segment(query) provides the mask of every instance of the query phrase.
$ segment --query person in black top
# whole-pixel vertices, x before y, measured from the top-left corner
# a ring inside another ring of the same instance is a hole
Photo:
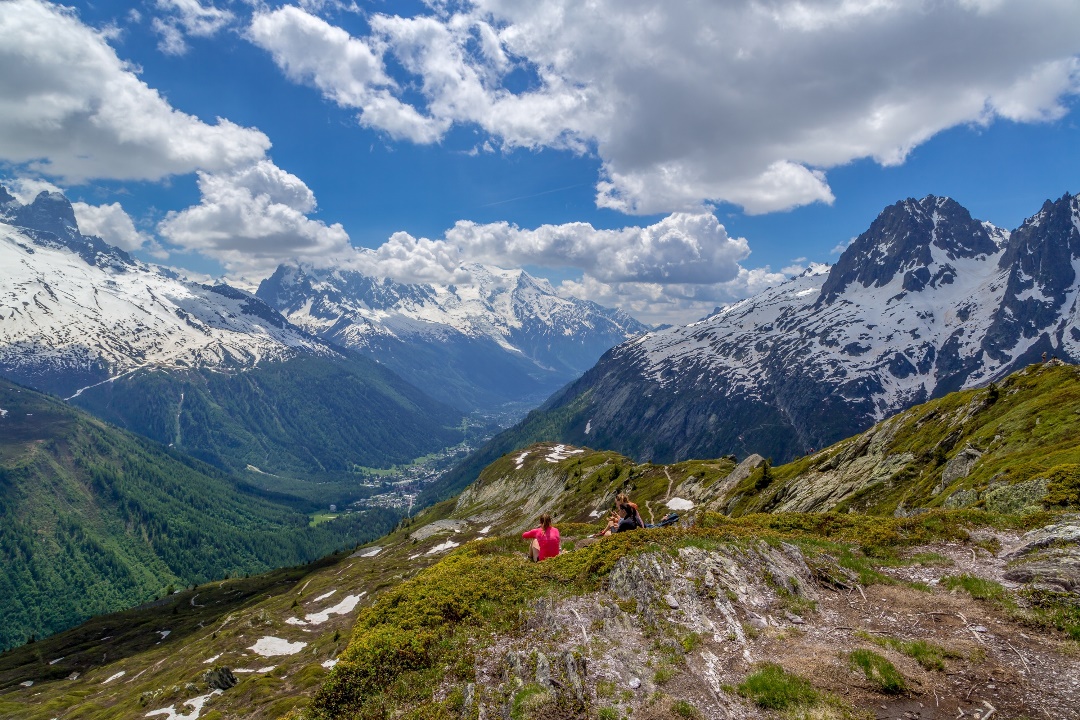
[[[611,514],[608,520],[607,526],[599,535],[608,535],[618,532],[624,532],[630,530],[635,530],[642,526],[640,524],[640,517],[629,504],[619,504],[617,512]]]

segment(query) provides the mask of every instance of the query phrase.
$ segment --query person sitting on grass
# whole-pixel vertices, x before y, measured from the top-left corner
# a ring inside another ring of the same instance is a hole
[[[638,523],[639,516],[634,511],[628,504],[619,504],[617,512],[612,513],[609,517],[607,527],[597,535],[605,536],[615,533],[638,529],[640,527]]]
[[[616,506],[623,505],[628,507],[631,513],[631,517],[635,520],[638,528],[644,528],[645,524],[639,511],[637,504],[630,501],[628,496],[624,493],[619,493],[616,497]]]
[[[550,514],[544,512],[539,518],[540,527],[526,531],[522,534],[522,538],[531,540],[529,557],[532,561],[537,562],[559,555],[560,551],[560,537],[559,530],[552,525],[552,518]]]

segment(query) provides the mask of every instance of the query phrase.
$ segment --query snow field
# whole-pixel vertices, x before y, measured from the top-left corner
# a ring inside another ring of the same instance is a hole
[[[689,510],[694,508],[695,506],[692,501],[678,497],[674,497],[667,501],[666,506],[667,507],[672,510]]]
[[[215,695],[221,694],[221,690],[215,690],[207,694],[193,698],[182,703],[182,707],[186,706],[192,708],[191,712],[186,714],[180,714],[176,709],[175,705],[145,713],[145,718],[160,715],[166,715],[165,720],[196,720],[200,717],[203,707],[208,700]]]
[[[271,636],[264,636],[248,649],[263,657],[268,657],[286,655],[291,655],[299,652],[308,644],[304,642],[299,642],[292,643],[283,639]]]

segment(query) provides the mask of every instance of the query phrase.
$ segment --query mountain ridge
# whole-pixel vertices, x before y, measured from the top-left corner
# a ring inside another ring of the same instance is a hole
[[[410,284],[369,276],[353,269],[319,269],[311,265],[283,264],[260,285],[256,294],[302,328],[336,344],[369,354],[429,394],[462,410],[491,409],[498,404],[545,396],[592,365],[605,350],[646,327],[621,311],[604,308],[592,302],[559,296],[547,281],[534,278],[523,270],[506,270],[474,264],[459,269],[473,279],[469,285]],[[430,367],[440,367],[438,375],[430,375]]]
[[[896,411],[958,389],[984,385],[1046,355],[1073,361],[1080,359],[1080,281],[1080,201],[1069,194],[1050,202],[1010,233],[974,219],[954,201],[933,196],[891,205],[847,248],[833,267],[814,265],[800,275],[694,323],[645,334],[611,349],[590,371],[552,396],[543,407],[499,438],[472,463],[472,470],[491,461],[507,444],[554,441],[612,449],[645,460],[670,461],[688,457],[759,453],[780,463],[858,432]],[[450,479],[460,489],[468,477]]]

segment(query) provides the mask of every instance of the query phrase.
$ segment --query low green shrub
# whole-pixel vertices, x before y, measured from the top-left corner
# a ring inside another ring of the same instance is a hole
[[[852,667],[862,670],[867,680],[874,684],[881,692],[888,694],[900,694],[907,688],[903,677],[891,662],[876,652],[864,648],[850,652],[849,661]]]
[[[765,663],[737,687],[737,692],[764,709],[782,710],[803,705],[815,705],[820,697],[805,678],[786,672],[780,665],[773,663]]]

